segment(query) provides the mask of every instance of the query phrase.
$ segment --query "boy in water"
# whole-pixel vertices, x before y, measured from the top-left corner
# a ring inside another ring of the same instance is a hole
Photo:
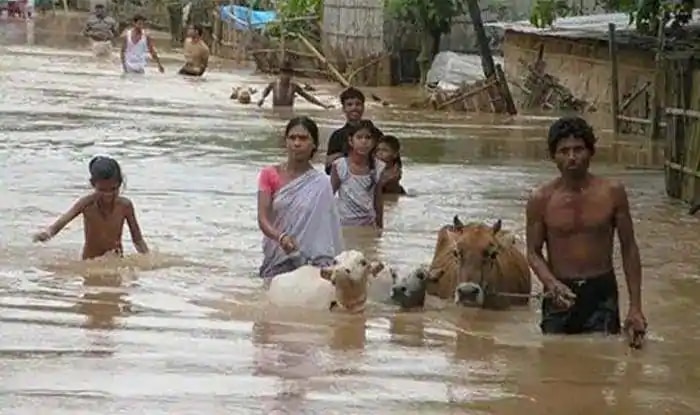
[[[143,238],[136,216],[132,201],[118,194],[123,181],[120,165],[113,159],[108,157],[97,156],[89,162],[90,180],[94,192],[81,198],[64,214],[45,230],[35,235],[33,240],[43,242],[50,239],[58,233],[77,216],[82,214],[83,218],[85,242],[82,253],[82,259],[90,259],[102,256],[108,253],[124,254],[121,240],[124,221],[128,224],[133,243],[137,251],[142,254],[148,253],[149,250]]]
[[[280,75],[278,80],[269,84],[263,91],[261,99],[258,102],[258,107],[262,106],[268,95],[272,92],[273,96],[273,107],[293,107],[296,95],[299,95],[309,102],[325,109],[333,108],[332,106],[321,103],[318,99],[309,94],[302,89],[300,85],[292,81],[293,71],[290,62],[284,62],[280,69]]]
[[[348,148],[349,132],[355,129],[355,127],[362,119],[364,113],[365,97],[360,90],[353,87],[349,87],[340,94],[340,99],[343,112],[346,118],[346,122],[344,126],[334,131],[329,138],[327,148],[327,154],[325,164],[325,171],[330,176],[332,161],[348,154]],[[377,136],[377,140],[383,133],[376,127],[374,132]]]

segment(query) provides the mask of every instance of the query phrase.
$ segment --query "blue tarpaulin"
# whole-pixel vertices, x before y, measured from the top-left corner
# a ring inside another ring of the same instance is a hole
[[[222,5],[220,8],[220,15],[222,19],[233,25],[236,29],[243,30],[251,28],[254,29],[260,29],[277,19],[276,11],[257,11],[246,7],[235,5]]]

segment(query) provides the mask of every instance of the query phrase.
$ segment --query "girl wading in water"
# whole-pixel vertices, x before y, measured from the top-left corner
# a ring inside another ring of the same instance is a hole
[[[370,120],[362,120],[349,130],[348,138],[348,155],[334,160],[331,169],[331,182],[334,193],[338,192],[337,203],[343,226],[375,226],[379,229],[383,228],[383,188],[385,184],[396,179],[398,172],[397,168],[385,169],[385,164],[375,157],[377,140],[381,134]]]
[[[296,269],[299,265],[297,260],[289,254],[299,251],[305,259],[310,259],[314,266],[329,266],[343,249],[340,221],[331,186],[325,174],[314,169],[311,164],[311,160],[319,145],[319,136],[317,124],[308,117],[300,117],[290,120],[285,129],[285,139],[288,159],[282,164],[266,167],[260,172],[258,182],[258,224],[264,235],[263,242],[264,259],[259,271],[262,278],[269,278]]]
[[[143,238],[136,216],[134,206],[130,200],[119,195],[123,179],[120,166],[113,158],[99,156],[92,159],[89,164],[90,180],[94,192],[81,198],[64,214],[45,230],[35,235],[33,240],[43,242],[48,240],[57,234],[76,217],[82,213],[83,219],[85,240],[82,255],[82,259],[90,259],[102,256],[108,253],[114,253],[120,256],[123,255],[122,234],[124,223],[128,224],[133,243],[138,252],[144,254],[148,252],[148,248]]]

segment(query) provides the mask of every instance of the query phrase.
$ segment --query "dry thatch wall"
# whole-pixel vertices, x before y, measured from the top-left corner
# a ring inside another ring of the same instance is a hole
[[[523,102],[524,95],[520,87],[524,72],[522,62],[532,63],[536,61],[540,45],[544,45],[543,59],[545,63],[545,72],[559,79],[560,83],[571,90],[574,96],[591,103],[598,112],[611,113],[610,97],[611,73],[608,46],[607,42],[591,39],[571,39],[527,33],[523,33],[507,30],[503,44],[505,71],[508,79],[513,86],[511,90],[517,106]],[[634,50],[621,44],[618,48],[618,68],[620,101],[624,102],[626,97],[638,90],[645,84],[653,81],[654,67],[654,53],[647,50]],[[648,118],[648,107],[645,99],[638,99],[626,108],[625,115]],[[608,122],[612,125],[612,116]]]
[[[345,59],[360,59],[384,53],[383,29],[384,25],[384,2],[380,0],[324,0],[322,32],[323,38],[323,53],[328,57],[338,54],[342,55]]]

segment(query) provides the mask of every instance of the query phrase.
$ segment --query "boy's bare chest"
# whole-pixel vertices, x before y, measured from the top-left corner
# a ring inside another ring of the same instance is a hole
[[[96,232],[106,234],[120,234],[126,218],[124,211],[125,210],[118,206],[110,210],[100,209],[98,206],[94,205],[86,208],[83,212],[84,223],[86,231],[92,233]]]

